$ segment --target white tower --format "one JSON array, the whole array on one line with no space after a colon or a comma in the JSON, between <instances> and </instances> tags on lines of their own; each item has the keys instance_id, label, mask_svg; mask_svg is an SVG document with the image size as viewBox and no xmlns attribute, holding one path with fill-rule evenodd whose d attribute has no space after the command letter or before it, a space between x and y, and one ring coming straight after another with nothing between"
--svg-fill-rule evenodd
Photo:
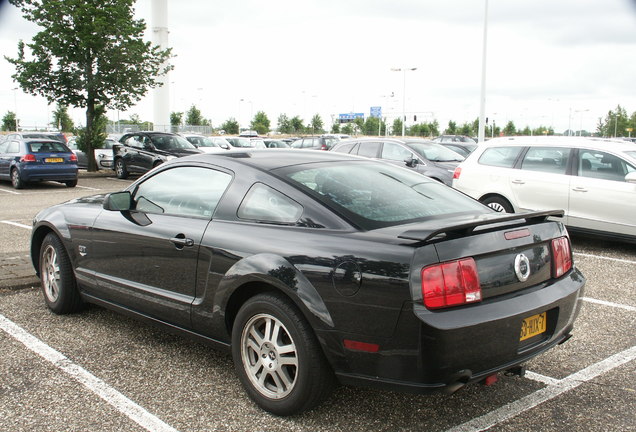
<instances>
[{"instance_id":1,"label":"white tower","mask_svg":"<svg viewBox=\"0 0 636 432\"><path fill-rule=\"evenodd\" d=\"M170 131L169 78L168 73L159 78L162 84L153 90L153 116L154 130L159 131ZM167 0L151 0L152 20L152 29L153 35L152 40L153 44L159 46L162 50L168 48L168 22Z\"/></svg>"}]
</instances>

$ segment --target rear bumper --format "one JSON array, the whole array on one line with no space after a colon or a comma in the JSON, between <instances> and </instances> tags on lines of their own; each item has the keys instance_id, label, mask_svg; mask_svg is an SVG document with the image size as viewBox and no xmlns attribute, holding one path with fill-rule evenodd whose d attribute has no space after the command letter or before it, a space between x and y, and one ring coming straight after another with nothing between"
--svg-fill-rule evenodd
<instances>
[{"instance_id":1,"label":"rear bumper","mask_svg":"<svg viewBox=\"0 0 636 432\"><path fill-rule=\"evenodd\" d=\"M53 164L49 165L30 165L24 164L20 169L20 176L22 180L27 182L34 181L67 181L76 180L78 175L78 169L77 165L71 165L65 164L57 165Z\"/></svg>"},{"instance_id":2,"label":"rear bumper","mask_svg":"<svg viewBox=\"0 0 636 432\"><path fill-rule=\"evenodd\" d=\"M480 304L443 311L432 312L419 305L407 304L403 309L393 337L380 341L362 340L368 342L379 343L380 349L375 353L353 351L342 348L342 339L356 339L355 335L330 335L330 347L338 346L337 351L333 349L327 353L335 367L336 374L342 383L418 393L437 391L453 392L465 384L480 380L494 373L510 369L531 359L568 339L573 328L573 323L579 312L585 281L577 269L567 276L547 286L530 288L521 293L485 301ZM547 328L544 333L520 343L521 326L523 319L546 311L548 318Z\"/></svg>"}]
</instances>

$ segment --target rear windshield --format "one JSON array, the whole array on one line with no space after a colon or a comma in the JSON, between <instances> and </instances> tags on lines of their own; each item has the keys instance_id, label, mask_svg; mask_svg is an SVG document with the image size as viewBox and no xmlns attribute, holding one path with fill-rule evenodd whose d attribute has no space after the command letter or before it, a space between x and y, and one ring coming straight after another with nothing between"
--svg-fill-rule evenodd
<instances>
[{"instance_id":1,"label":"rear windshield","mask_svg":"<svg viewBox=\"0 0 636 432\"><path fill-rule=\"evenodd\" d=\"M483 165L511 168L513 167L523 147L516 147L494 147L486 149L480 157L478 162Z\"/></svg>"},{"instance_id":2,"label":"rear windshield","mask_svg":"<svg viewBox=\"0 0 636 432\"><path fill-rule=\"evenodd\" d=\"M464 160L464 157L453 151L439 144L433 143L416 143L408 142L407 145L412 149L430 161L437 162L460 162Z\"/></svg>"},{"instance_id":3,"label":"rear windshield","mask_svg":"<svg viewBox=\"0 0 636 432\"><path fill-rule=\"evenodd\" d=\"M434 217L455 215L465 213L478 214L487 213L488 209L476 201L442 184L417 173L387 164L362 161L343 162L326 164L312 164L299 167L286 168L285 176L313 196L361 228L367 230L418 221Z\"/></svg>"},{"instance_id":4,"label":"rear windshield","mask_svg":"<svg viewBox=\"0 0 636 432\"><path fill-rule=\"evenodd\" d=\"M44 142L31 142L28 144L30 148L30 152L35 153L65 152L71 152L65 145L60 142L54 141L46 141Z\"/></svg>"}]
</instances>

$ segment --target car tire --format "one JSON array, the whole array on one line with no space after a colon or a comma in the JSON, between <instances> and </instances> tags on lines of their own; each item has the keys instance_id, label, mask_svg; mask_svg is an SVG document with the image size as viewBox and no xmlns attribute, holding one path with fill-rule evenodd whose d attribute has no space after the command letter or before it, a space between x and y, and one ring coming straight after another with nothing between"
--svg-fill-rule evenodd
<instances>
[{"instance_id":1,"label":"car tire","mask_svg":"<svg viewBox=\"0 0 636 432\"><path fill-rule=\"evenodd\" d=\"M78 182L77 180L72 180L71 181L67 181L66 180L65 185L70 188L76 187L76 186Z\"/></svg>"},{"instance_id":2,"label":"car tire","mask_svg":"<svg viewBox=\"0 0 636 432\"><path fill-rule=\"evenodd\" d=\"M122 158L115 160L115 170L117 178L121 179L125 179L128 178L128 171L125 163Z\"/></svg>"},{"instance_id":3,"label":"car tire","mask_svg":"<svg viewBox=\"0 0 636 432\"><path fill-rule=\"evenodd\" d=\"M498 196L491 196L482 200L481 202L497 212L510 213L514 213L512 206L505 198Z\"/></svg>"},{"instance_id":4,"label":"car tire","mask_svg":"<svg viewBox=\"0 0 636 432\"><path fill-rule=\"evenodd\" d=\"M240 309L235 320L232 333L232 353L236 371L250 398L263 409L280 416L296 414L316 406L331 393L335 379L315 336L310 326L295 306L287 299L278 295L269 293L255 296L248 300Z\"/></svg>"},{"instance_id":5,"label":"car tire","mask_svg":"<svg viewBox=\"0 0 636 432\"><path fill-rule=\"evenodd\" d=\"M21 179L19 170L17 168L13 168L11 171L11 176L10 174L12 186L16 189L20 189L24 188L25 184L25 182Z\"/></svg>"},{"instance_id":6,"label":"car tire","mask_svg":"<svg viewBox=\"0 0 636 432\"><path fill-rule=\"evenodd\" d=\"M69 257L60 239L54 233L48 233L40 246L39 263L41 286L45 303L50 310L57 314L66 314L75 312L81 309L83 304L77 286L71 262Z\"/></svg>"}]
</instances>

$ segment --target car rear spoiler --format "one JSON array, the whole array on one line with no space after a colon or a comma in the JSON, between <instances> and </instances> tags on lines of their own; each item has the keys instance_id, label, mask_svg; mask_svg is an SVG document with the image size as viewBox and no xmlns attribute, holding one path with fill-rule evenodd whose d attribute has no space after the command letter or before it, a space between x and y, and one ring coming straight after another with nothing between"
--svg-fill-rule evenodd
<instances>
[{"instance_id":1,"label":"car rear spoiler","mask_svg":"<svg viewBox=\"0 0 636 432\"><path fill-rule=\"evenodd\" d=\"M518 220L520 222L524 220L527 224L534 224L546 221L548 217L564 217L564 210L549 210L543 211L523 213L503 213L484 214L479 216L474 220L457 224L438 225L431 229L415 229L406 231L399 235L398 238L423 242L427 242L443 234L449 237L456 237L460 235L468 235L473 232L476 228L487 225L496 224Z\"/></svg>"}]
</instances>

